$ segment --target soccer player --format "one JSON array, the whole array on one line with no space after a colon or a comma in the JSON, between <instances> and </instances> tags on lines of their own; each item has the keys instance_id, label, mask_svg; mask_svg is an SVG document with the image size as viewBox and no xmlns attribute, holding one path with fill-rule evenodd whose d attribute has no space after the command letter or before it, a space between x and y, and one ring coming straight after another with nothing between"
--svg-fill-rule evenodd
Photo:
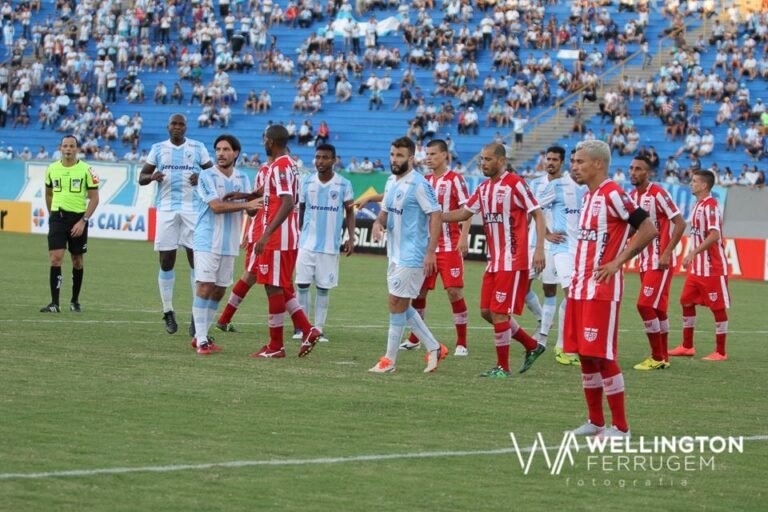
<instances>
[{"instance_id":1,"label":"soccer player","mask_svg":"<svg viewBox=\"0 0 768 512\"><path fill-rule=\"evenodd\" d=\"M515 174L506 171L506 152L503 144L493 143L482 148L479 165L487 179L480 184L463 208L442 214L443 222L466 221L478 212L483 220L488 258L481 289L480 309L482 317L494 326L497 365L480 376L492 378L510 378L509 354L511 339L515 339L525 347L526 353L518 373L524 373L546 349L522 329L511 315L521 315L529 280L528 235L528 214L536 221L538 237L533 260L534 269L539 272L543 269L545 261L543 248L545 229L545 223L541 210L524 180Z\"/></svg>"},{"instance_id":2,"label":"soccer player","mask_svg":"<svg viewBox=\"0 0 768 512\"><path fill-rule=\"evenodd\" d=\"M231 202L224 199L226 194L250 191L248 176L234 167L242 147L235 136L225 134L218 137L214 143L216 166L202 171L196 190L201 201L195 228L193 245L195 262L196 294L193 303L193 313L195 324L195 336L192 343L199 355L208 355L213 351L222 350L207 335L220 301L233 280L234 261L239 253L239 243L242 224L242 211L247 210L251 215L263 204L259 198L248 202L240 201Z\"/></svg>"},{"instance_id":3,"label":"soccer player","mask_svg":"<svg viewBox=\"0 0 768 512\"><path fill-rule=\"evenodd\" d=\"M533 314L536 319L540 330L543 317L543 312L542 305L537 294L532 289L533 282L537 279L541 279L541 273L534 270L533 261L533 257L538 238L537 235L537 226L534 220L530 219L528 238L529 274L528 289L525 298L525 304L529 311ZM548 182L547 175L545 174L531 180L529 187L534 198L540 195L544 190Z\"/></svg>"},{"instance_id":4,"label":"soccer player","mask_svg":"<svg viewBox=\"0 0 768 512\"><path fill-rule=\"evenodd\" d=\"M61 266L64 256L64 250L68 247L72 262L72 294L70 304L70 312L80 312L79 294L82 286L84 271L84 255L87 249L88 222L99 204L99 180L88 163L78 159L79 141L73 136L69 135L62 138L59 147L62 156L60 160L49 165L46 171L45 185L46 189L45 197L49 218L48 244L50 268L49 279L51 302L39 311L55 313L61 312L59 301L62 278Z\"/></svg>"},{"instance_id":5,"label":"soccer player","mask_svg":"<svg viewBox=\"0 0 768 512\"><path fill-rule=\"evenodd\" d=\"M649 180L652 167L649 159L645 156L637 156L631 161L629 169L630 181L636 188L628 194L636 204L650 215L650 220L660 234L639 254L639 269L641 281L641 289L638 299L637 308L643 321L651 349L651 356L633 367L638 370L650 370L663 369L669 366L668 345L668 337L669 325L667 313L669 301L669 291L676 263L675 249L681 238L685 229L685 223L677 207L665 189Z\"/></svg>"},{"instance_id":6,"label":"soccer player","mask_svg":"<svg viewBox=\"0 0 768 512\"><path fill-rule=\"evenodd\" d=\"M471 221L467 220L461 223L444 223L442 228L436 254L437 271L425 277L419 296L412 301L413 308L424 318L426 307L426 298L429 291L434 289L439 274L450 301L457 335L454 356L467 356L467 308L463 292L463 257L468 251L468 240ZM433 139L426 146L426 165L432 172L425 177L436 193L438 203L444 213L457 209L467 201L469 195L466 183L462 176L449 169L447 165L450 154L446 142L440 139ZM409 339L401 345L401 349L411 350L420 347L419 338L412 332Z\"/></svg>"},{"instance_id":7,"label":"soccer player","mask_svg":"<svg viewBox=\"0 0 768 512\"><path fill-rule=\"evenodd\" d=\"M262 220L263 231L260 237L252 246L258 270L257 283L264 285L269 305L269 324L270 342L250 357L259 358L285 358L283 341L283 319L287 310L304 335L298 355L304 357L310 354L322 332L311 325L296 299L292 284L298 249L298 215L295 208L298 196L296 163L291 159L287 147L289 133L283 125L272 125L266 131L264 138L265 153L273 159L265 176L263 185L264 213Z\"/></svg>"},{"instance_id":8,"label":"soccer player","mask_svg":"<svg viewBox=\"0 0 768 512\"><path fill-rule=\"evenodd\" d=\"M579 224L580 234L576 250L575 271L570 287L565 318L564 348L566 352L579 354L582 370L582 381L590 418L586 423L572 431L574 435L601 435L607 437L630 437L624 406L624 378L616 361L617 350L618 316L623 285L622 265L641 251L658 234L646 211L637 207L619 185L607 177L612 155L609 146L603 141L592 140L579 143L572 162L572 176L576 182L588 186L588 191L584 196ZM603 392L605 392L612 416L613 426L606 429L602 403ZM631 227L638 231L627 245Z\"/></svg>"},{"instance_id":9,"label":"soccer player","mask_svg":"<svg viewBox=\"0 0 768 512\"><path fill-rule=\"evenodd\" d=\"M193 293L195 289L194 266L194 259L192 247L198 207L195 189L200 171L210 168L213 164L204 145L200 142L185 137L187 125L186 117L182 114L172 114L169 119L168 127L169 139L152 145L139 177L139 184L143 186L157 181L156 210L156 235L153 249L159 253L160 269L158 277L158 284L164 312L163 318L166 331L173 335L178 329L173 306L173 296L175 280L175 266L177 247L184 246L190 267ZM194 317L190 325L190 335L194 336Z\"/></svg>"},{"instance_id":10,"label":"soccer player","mask_svg":"<svg viewBox=\"0 0 768 512\"><path fill-rule=\"evenodd\" d=\"M728 270L723 241L722 220L717 201L710 195L716 178L712 172L703 170L694 173L691 182L691 191L697 199L691 214L690 227L692 250L683 258L682 267L689 270L683 288L680 299L683 311L683 344L669 352L669 356L695 356L694 331L696 316L695 305L701 305L709 307L715 317L716 350L702 359L709 361L724 361L728 359L725 346L728 329L728 319L726 310L730 307L730 296L728 286Z\"/></svg>"},{"instance_id":11,"label":"soccer player","mask_svg":"<svg viewBox=\"0 0 768 512\"><path fill-rule=\"evenodd\" d=\"M563 173L562 168L565 157L565 149L559 146L552 146L545 151L545 169L547 174L543 178L547 185L535 196L543 211L547 226L547 233L544 245L546 264L541 276L543 285L544 301L542 320L537 340L545 346L550 328L553 322L557 306L557 286L560 285L564 293L564 297L560 304L558 315L559 328L555 356L557 362L561 364L579 366L578 356L563 352L563 335L565 314L568 292L573 272L581 205L585 189L573 181L570 176Z\"/></svg>"},{"instance_id":12,"label":"soccer player","mask_svg":"<svg viewBox=\"0 0 768 512\"><path fill-rule=\"evenodd\" d=\"M447 348L436 340L422 319L410 303L411 299L418 297L425 277L436 271L436 251L442 228L439 206L432 188L423 176L414 171L415 144L409 137L402 137L393 141L390 148L391 175L386 183L382 209L373 224L372 237L377 241L381 240L386 226L388 264L387 277L390 319L386 354L369 371L376 373L390 373L396 370L396 360L402 336L407 325L425 345L428 351L425 373L433 372L448 352Z\"/></svg>"},{"instance_id":13,"label":"soccer player","mask_svg":"<svg viewBox=\"0 0 768 512\"><path fill-rule=\"evenodd\" d=\"M329 290L338 286L339 262L342 229L345 224L348 234L344 249L346 256L352 255L354 248L355 214L353 204L353 192L351 182L332 171L336 156L335 146L328 144L320 144L315 151L315 164L317 172L307 177L303 184L299 199L299 224L300 228L299 247L296 268L296 284L298 288L298 299L303 311L308 312L310 305L310 285L314 280L316 287L314 326L322 333L327 315L329 300ZM322 334L318 341L328 341Z\"/></svg>"}]
</instances>

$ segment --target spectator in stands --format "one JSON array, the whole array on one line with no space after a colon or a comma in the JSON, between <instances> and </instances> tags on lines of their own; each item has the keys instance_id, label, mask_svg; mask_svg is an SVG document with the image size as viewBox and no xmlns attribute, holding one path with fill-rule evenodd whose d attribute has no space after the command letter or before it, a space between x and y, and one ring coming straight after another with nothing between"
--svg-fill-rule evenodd
<instances>
[{"instance_id":1,"label":"spectator in stands","mask_svg":"<svg viewBox=\"0 0 768 512\"><path fill-rule=\"evenodd\" d=\"M170 99L172 103L175 102L179 105L181 105L184 99L184 94L180 83L177 81L174 85L173 91L172 91Z\"/></svg>"},{"instance_id":2,"label":"spectator in stands","mask_svg":"<svg viewBox=\"0 0 768 512\"><path fill-rule=\"evenodd\" d=\"M168 91L167 88L162 81L159 81L156 86L154 91L153 98L155 103L167 104Z\"/></svg>"},{"instance_id":3,"label":"spectator in stands","mask_svg":"<svg viewBox=\"0 0 768 512\"><path fill-rule=\"evenodd\" d=\"M709 129L707 128L701 138L701 141L697 153L698 156L705 156L709 155L713 151L715 143L714 137Z\"/></svg>"},{"instance_id":4,"label":"spectator in stands","mask_svg":"<svg viewBox=\"0 0 768 512\"><path fill-rule=\"evenodd\" d=\"M342 76L339 81L336 85L336 100L339 104L350 100L352 96L352 86L345 76Z\"/></svg>"},{"instance_id":5,"label":"spectator in stands","mask_svg":"<svg viewBox=\"0 0 768 512\"><path fill-rule=\"evenodd\" d=\"M313 138L313 128L309 120L305 120L299 128L297 136L298 138L297 140L300 145L310 145Z\"/></svg>"},{"instance_id":6,"label":"spectator in stands","mask_svg":"<svg viewBox=\"0 0 768 512\"><path fill-rule=\"evenodd\" d=\"M318 127L315 141L315 145L317 146L328 143L330 137L330 133L328 125L325 121L322 121Z\"/></svg>"},{"instance_id":7,"label":"spectator in stands","mask_svg":"<svg viewBox=\"0 0 768 512\"><path fill-rule=\"evenodd\" d=\"M726 165L725 171L720 177L719 181L719 185L727 187L736 184L737 182L734 177L731 169Z\"/></svg>"}]
</instances>

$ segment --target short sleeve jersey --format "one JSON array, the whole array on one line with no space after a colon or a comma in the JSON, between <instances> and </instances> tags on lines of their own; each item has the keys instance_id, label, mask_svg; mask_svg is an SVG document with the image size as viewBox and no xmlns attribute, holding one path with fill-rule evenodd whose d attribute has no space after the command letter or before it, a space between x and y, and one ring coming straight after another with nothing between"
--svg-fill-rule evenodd
<instances>
[{"instance_id":1,"label":"short sleeve jersey","mask_svg":"<svg viewBox=\"0 0 768 512\"><path fill-rule=\"evenodd\" d=\"M316 172L306 177L302 187L299 202L304 205L304 215L299 244L300 248L311 251L328 254L339 254L340 250L342 229L344 224L345 204L353 201L353 192L351 182L337 173L326 183L322 183Z\"/></svg>"},{"instance_id":2,"label":"short sleeve jersey","mask_svg":"<svg viewBox=\"0 0 768 512\"><path fill-rule=\"evenodd\" d=\"M657 184L651 183L643 193L634 188L629 194L633 201L641 208L648 212L651 220L658 231L659 235L652 240L650 244L643 249L639 256L639 271L643 272L659 269L660 256L668 248L674 229L674 224L670 221L681 213L666 190ZM670 263L671 267L675 267L677 259L673 250Z\"/></svg>"},{"instance_id":3,"label":"short sleeve jersey","mask_svg":"<svg viewBox=\"0 0 768 512\"><path fill-rule=\"evenodd\" d=\"M566 238L564 242L556 244L548 241L544 244L545 250L553 254L564 253L575 254L579 230L579 220L583 198L586 188L575 183L569 175L565 174L559 178L549 181L536 197L544 214L549 232L565 234Z\"/></svg>"},{"instance_id":4,"label":"short sleeve jersey","mask_svg":"<svg viewBox=\"0 0 768 512\"><path fill-rule=\"evenodd\" d=\"M45 186L53 191L51 207L52 212L62 210L77 213L82 213L86 211L86 198L89 189L99 189L99 179L89 164L83 161L78 161L72 166L67 167L60 161L56 161L48 166L46 171Z\"/></svg>"},{"instance_id":5,"label":"short sleeve jersey","mask_svg":"<svg viewBox=\"0 0 768 512\"><path fill-rule=\"evenodd\" d=\"M198 211L197 198L195 188L189 181L192 174L200 173L204 164L210 162L210 158L206 148L201 142L187 138L182 145L176 146L169 140L153 144L147 156L146 163L156 166L156 171L164 174L164 180L157 183L156 208L162 211L178 211L188 213Z\"/></svg>"},{"instance_id":6,"label":"short sleeve jersey","mask_svg":"<svg viewBox=\"0 0 768 512\"><path fill-rule=\"evenodd\" d=\"M294 204L298 207L298 170L295 162L287 155L283 155L275 160L269 167L265 174L263 187L264 193L264 214L262 218L262 229L260 233L264 233L279 211L282 201L281 196L289 196L293 198ZM272 233L266 246L266 250L293 250L298 249L298 214L295 207L281 226Z\"/></svg>"},{"instance_id":7,"label":"short sleeve jersey","mask_svg":"<svg viewBox=\"0 0 768 512\"><path fill-rule=\"evenodd\" d=\"M694 275L701 276L727 276L728 272L727 262L723 240L722 217L717 202L711 195L695 203L691 216L691 235L693 247L697 247L703 243L711 230L716 230L720 232L720 239L707 250L697 255L693 260L690 272Z\"/></svg>"},{"instance_id":8,"label":"short sleeve jersey","mask_svg":"<svg viewBox=\"0 0 768 512\"><path fill-rule=\"evenodd\" d=\"M438 178L432 174L427 175L426 178L435 191L437 201L443 212L459 209L468 199L469 195L466 183L463 177L451 170L449 170ZM437 252L457 251L461 232L461 224L456 222L450 223L443 223L441 236L438 243Z\"/></svg>"},{"instance_id":9,"label":"short sleeve jersey","mask_svg":"<svg viewBox=\"0 0 768 512\"><path fill-rule=\"evenodd\" d=\"M226 194L234 192L246 192L250 190L250 184L247 175L235 168L229 178L215 166L200 173L196 190L200 200L193 245L194 251L207 252L225 256L237 256L239 252L239 246L243 215L242 211L215 214L208 204L215 200L223 198Z\"/></svg>"}]
</instances>

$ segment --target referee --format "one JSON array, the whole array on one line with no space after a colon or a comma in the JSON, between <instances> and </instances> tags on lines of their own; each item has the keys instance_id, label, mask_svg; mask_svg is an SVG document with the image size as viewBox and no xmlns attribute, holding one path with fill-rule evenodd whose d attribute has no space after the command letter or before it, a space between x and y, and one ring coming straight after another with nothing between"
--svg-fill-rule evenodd
<instances>
[{"instance_id":1,"label":"referee","mask_svg":"<svg viewBox=\"0 0 768 512\"><path fill-rule=\"evenodd\" d=\"M87 249L87 236L89 220L99 203L98 187L99 181L89 164L78 159L79 141L73 136L69 135L62 138L59 148L62 156L61 160L50 164L46 172L46 206L50 213L49 222L48 245L49 250L51 303L39 311L47 313L60 313L59 297L62 279L61 267L64 256L64 250L68 247L72 259L73 269L73 285L70 311L80 312L79 295L83 279L83 256Z\"/></svg>"}]
</instances>

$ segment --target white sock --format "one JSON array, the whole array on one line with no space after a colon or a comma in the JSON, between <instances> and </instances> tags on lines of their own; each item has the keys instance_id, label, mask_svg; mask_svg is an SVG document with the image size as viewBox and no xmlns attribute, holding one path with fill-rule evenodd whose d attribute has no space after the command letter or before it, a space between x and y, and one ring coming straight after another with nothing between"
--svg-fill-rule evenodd
<instances>
[{"instance_id":1,"label":"white sock","mask_svg":"<svg viewBox=\"0 0 768 512\"><path fill-rule=\"evenodd\" d=\"M407 323L412 332L419 338L419 340L425 344L428 351L438 350L441 347L426 325L421 317L413 307L411 305L406 312Z\"/></svg>"},{"instance_id":2,"label":"white sock","mask_svg":"<svg viewBox=\"0 0 768 512\"><path fill-rule=\"evenodd\" d=\"M199 345L207 343L208 323L207 325L208 313L208 300L197 296L194 296L192 311L193 312L195 327L195 337Z\"/></svg>"},{"instance_id":3,"label":"white sock","mask_svg":"<svg viewBox=\"0 0 768 512\"><path fill-rule=\"evenodd\" d=\"M540 332L545 338L548 334L554 320L557 308L556 297L545 297L542 312L542 320L540 330Z\"/></svg>"},{"instance_id":4,"label":"white sock","mask_svg":"<svg viewBox=\"0 0 768 512\"><path fill-rule=\"evenodd\" d=\"M566 308L567 300L567 288L565 292L566 297L563 298L560 305L558 315L558 327L557 348L562 350L563 346L564 324Z\"/></svg>"},{"instance_id":5,"label":"white sock","mask_svg":"<svg viewBox=\"0 0 768 512\"><path fill-rule=\"evenodd\" d=\"M540 302L538 297L533 291L529 291L525 298L526 305L533 315L540 321L542 320L542 310Z\"/></svg>"},{"instance_id":6,"label":"white sock","mask_svg":"<svg viewBox=\"0 0 768 512\"><path fill-rule=\"evenodd\" d=\"M193 295L193 298L196 294L196 288L195 273L193 268L191 269L190 270L190 282Z\"/></svg>"},{"instance_id":7,"label":"white sock","mask_svg":"<svg viewBox=\"0 0 768 512\"><path fill-rule=\"evenodd\" d=\"M164 312L173 311L173 295L175 280L175 275L174 270L164 271L161 269L158 275L158 284Z\"/></svg>"},{"instance_id":8,"label":"white sock","mask_svg":"<svg viewBox=\"0 0 768 512\"><path fill-rule=\"evenodd\" d=\"M314 324L322 333L323 327L327 317L329 301L329 289L317 288L316 291L315 303Z\"/></svg>"},{"instance_id":9,"label":"white sock","mask_svg":"<svg viewBox=\"0 0 768 512\"><path fill-rule=\"evenodd\" d=\"M396 361L400 343L407 323L406 313L390 313L390 319L387 344L387 350L385 356L388 359L394 364Z\"/></svg>"},{"instance_id":10,"label":"white sock","mask_svg":"<svg viewBox=\"0 0 768 512\"><path fill-rule=\"evenodd\" d=\"M219 301L212 299L208 301L208 307L206 319L206 332L208 332L214 321L216 317L216 313L219 305Z\"/></svg>"},{"instance_id":11,"label":"white sock","mask_svg":"<svg viewBox=\"0 0 768 512\"><path fill-rule=\"evenodd\" d=\"M300 307L309 318L309 309L311 304L311 300L310 289L308 286L306 288L298 287L297 285L297 297Z\"/></svg>"}]
</instances>

